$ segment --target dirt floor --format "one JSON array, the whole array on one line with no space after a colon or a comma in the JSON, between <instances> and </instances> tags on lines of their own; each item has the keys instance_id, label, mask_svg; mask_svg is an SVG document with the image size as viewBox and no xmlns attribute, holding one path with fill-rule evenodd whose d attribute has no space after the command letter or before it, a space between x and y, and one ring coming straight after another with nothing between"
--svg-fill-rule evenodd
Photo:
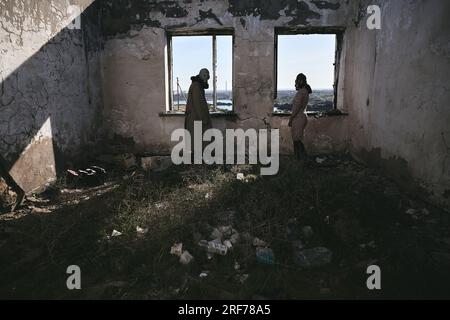
<instances>
[{"instance_id":1,"label":"dirt floor","mask_svg":"<svg viewBox=\"0 0 450 320\"><path fill-rule=\"evenodd\" d=\"M280 172L277 176L258 176L259 169L251 166L214 167L198 166L176 166L161 172L149 172L139 169L127 171L108 170L105 174L82 178L62 177L54 187L41 194L28 197L23 207L14 214L0 214L0 298L63 298L176 299L275 299L450 298L450 245L449 212L435 207L418 195L404 192L392 181L344 156L327 157L320 165L315 158L302 169L292 158L282 158ZM199 240L232 239L232 248L223 256L214 254L210 260L204 249L198 245ZM80 265L82 278L82 290L68 290L66 285L68 265ZM367 290L367 266L374 264L381 268L381 290ZM170 252L174 243L179 243L195 258L186 265L180 263L180 257ZM315 251L318 247L328 248L326 257L318 257L310 268L305 265L305 250ZM257 257L256 251L267 255Z\"/></svg>"}]
</instances>

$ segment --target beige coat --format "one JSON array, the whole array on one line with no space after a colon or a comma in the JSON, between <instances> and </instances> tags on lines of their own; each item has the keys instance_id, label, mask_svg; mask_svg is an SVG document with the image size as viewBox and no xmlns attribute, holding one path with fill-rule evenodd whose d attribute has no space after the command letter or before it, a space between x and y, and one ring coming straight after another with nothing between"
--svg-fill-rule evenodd
<instances>
[{"instance_id":1,"label":"beige coat","mask_svg":"<svg viewBox=\"0 0 450 320\"><path fill-rule=\"evenodd\" d=\"M291 132L293 141L302 141L303 139L304 130L307 124L307 117L305 113L306 108L308 104L309 98L309 94L307 88L301 88L296 94L293 101L292 114L292 119Z\"/></svg>"}]
</instances>

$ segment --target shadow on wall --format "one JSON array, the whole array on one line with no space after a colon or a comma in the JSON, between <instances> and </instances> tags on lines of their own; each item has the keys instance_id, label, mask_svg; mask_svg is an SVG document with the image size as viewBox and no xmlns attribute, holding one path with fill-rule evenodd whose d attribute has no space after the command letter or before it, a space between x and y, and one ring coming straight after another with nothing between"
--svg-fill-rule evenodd
<instances>
[{"instance_id":1,"label":"shadow on wall","mask_svg":"<svg viewBox=\"0 0 450 320\"><path fill-rule=\"evenodd\" d=\"M90 60L95 54L100 44L97 10L97 3L92 3L78 18L81 23L81 28L74 28L67 26L61 30L14 70L6 75L8 65L4 64L0 73L2 80L0 88L0 154L3 159L2 163L21 187L27 192L38 189L55 180L69 157L79 156L79 149L87 146L96 140L96 126L99 98L91 95L96 92L91 83L90 79L96 71L90 69ZM34 37L40 30L41 26L36 25L36 29L31 32L25 30L18 20L27 18L28 12L21 18L14 12L8 16L2 12L2 19L8 19L23 32L19 36L3 27L6 34L1 43L1 48L8 54L8 48L21 57L28 49L22 40L27 37L26 42L35 41ZM10 59L21 59L15 56Z\"/></svg>"}]
</instances>

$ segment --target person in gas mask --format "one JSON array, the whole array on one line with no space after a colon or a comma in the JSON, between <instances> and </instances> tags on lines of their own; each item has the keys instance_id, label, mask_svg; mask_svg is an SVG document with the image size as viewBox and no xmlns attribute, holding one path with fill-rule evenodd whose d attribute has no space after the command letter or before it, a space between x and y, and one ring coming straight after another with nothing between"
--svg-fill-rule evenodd
<instances>
[{"instance_id":1,"label":"person in gas mask","mask_svg":"<svg viewBox=\"0 0 450 320\"><path fill-rule=\"evenodd\" d=\"M296 78L295 85L297 92L295 96L293 101L292 112L291 116L289 120L289 126L291 127L291 131L294 147L294 153L297 159L303 162L306 160L307 155L305 147L303 142L304 130L307 124L307 118L305 112L309 100L309 96L312 92L312 88L308 85L306 76L301 72Z\"/></svg>"},{"instance_id":2,"label":"person in gas mask","mask_svg":"<svg viewBox=\"0 0 450 320\"><path fill-rule=\"evenodd\" d=\"M211 121L207 102L205 96L205 89L209 89L208 81L210 78L209 70L205 68L201 69L198 75L191 77L192 82L189 89L187 102L185 114L185 129L188 130L191 136L191 150L193 153L194 139L194 121L202 121L202 136L205 131L211 127Z\"/></svg>"}]
</instances>

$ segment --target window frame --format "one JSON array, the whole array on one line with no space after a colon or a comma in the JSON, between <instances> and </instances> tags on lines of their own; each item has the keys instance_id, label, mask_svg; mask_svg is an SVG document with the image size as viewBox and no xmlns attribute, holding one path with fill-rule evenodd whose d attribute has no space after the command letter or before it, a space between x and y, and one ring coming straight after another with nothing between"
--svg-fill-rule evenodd
<instances>
[{"instance_id":1,"label":"window frame","mask_svg":"<svg viewBox=\"0 0 450 320\"><path fill-rule=\"evenodd\" d=\"M232 102L232 110L229 112L234 112L235 107L234 98L234 47L235 42L234 29L225 29L191 30L181 30L173 29L166 31L167 43L168 66L167 64L168 79L168 112L174 112L173 89L173 48L172 41L173 37L178 37L183 36L187 37L198 36L212 36L212 55L213 59L212 64L213 68L212 72L213 86L213 104L214 112L209 113L225 113L223 112L217 112L217 57L216 36L232 36L232 81L231 88L232 94L231 98Z\"/></svg>"},{"instance_id":2,"label":"window frame","mask_svg":"<svg viewBox=\"0 0 450 320\"><path fill-rule=\"evenodd\" d=\"M303 35L326 34L330 35L334 34L336 38L335 45L334 77L333 90L333 108L331 111L333 112L338 110L338 95L339 75L342 56L345 28L339 27L317 27L297 28L293 28L279 27L275 28L274 43L274 80L275 86L274 95L273 99L276 100L278 91L278 36L283 35Z\"/></svg>"}]
</instances>

